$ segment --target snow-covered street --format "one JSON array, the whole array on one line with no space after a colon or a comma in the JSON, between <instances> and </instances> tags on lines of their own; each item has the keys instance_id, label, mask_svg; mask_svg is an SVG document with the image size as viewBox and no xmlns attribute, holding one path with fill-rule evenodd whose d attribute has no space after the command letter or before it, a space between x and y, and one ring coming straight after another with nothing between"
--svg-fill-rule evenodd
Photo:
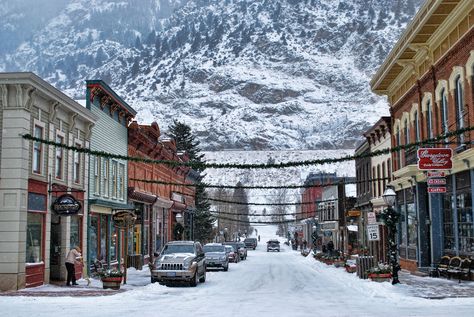
<instances>
[{"instance_id":1,"label":"snow-covered street","mask_svg":"<svg viewBox=\"0 0 474 317\"><path fill-rule=\"evenodd\" d=\"M474 305L474 298L450 298L438 300L432 300L411 296L411 286L403 285L393 286L389 283L377 283L359 279L354 275L318 262L311 257L305 258L282 243L282 252L267 253L264 242L273 237L274 227L258 227L262 240L255 251L249 251L248 259L236 264L232 264L228 272L208 272L207 281L195 288L183 287L167 287L152 283L140 287L150 279L146 270L133 272L127 291L110 296L82 297L64 297L0 296L0 307L3 316L54 316L66 314L94 316L104 316L131 315L137 313L151 314L155 316L325 316L447 316L455 311L457 316L471 316Z\"/></svg>"}]
</instances>

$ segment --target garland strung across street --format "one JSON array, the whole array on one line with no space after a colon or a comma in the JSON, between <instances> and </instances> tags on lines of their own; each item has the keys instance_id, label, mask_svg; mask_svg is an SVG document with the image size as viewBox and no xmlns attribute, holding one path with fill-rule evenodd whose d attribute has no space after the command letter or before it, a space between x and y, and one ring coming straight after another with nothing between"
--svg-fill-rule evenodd
<instances>
[{"instance_id":1,"label":"garland strung across street","mask_svg":"<svg viewBox=\"0 0 474 317\"><path fill-rule=\"evenodd\" d=\"M289 216L306 215L310 213L314 213L314 211L308 212L285 213L279 214L256 214L236 213L231 212L215 211L209 211L212 213L216 215L221 215L219 214L228 215L242 216L257 217L271 217L276 216L278 217Z\"/></svg>"},{"instance_id":2,"label":"garland strung across street","mask_svg":"<svg viewBox=\"0 0 474 317\"><path fill-rule=\"evenodd\" d=\"M338 201L338 199L334 199L324 200L312 202L303 202L283 203L259 203L241 202L224 200L211 198L208 198L208 200L230 204L244 205L261 206L284 206L288 205L289 206L304 205L308 205L318 203L330 202L334 201Z\"/></svg>"},{"instance_id":3,"label":"garland strung across street","mask_svg":"<svg viewBox=\"0 0 474 317\"><path fill-rule=\"evenodd\" d=\"M129 180L140 182L155 184L168 185L190 187L196 187L201 186L207 188L230 189L295 189L304 188L325 187L336 186L342 184L346 185L349 184L355 184L369 182L381 181L386 180L391 180L387 177L385 178L375 178L366 180L354 181L344 181L334 182L323 184L319 184L293 185L271 186L246 186L224 185L215 185L204 183L188 183L190 184L182 183L178 183L155 180L142 179L132 178Z\"/></svg>"},{"instance_id":4,"label":"garland strung across street","mask_svg":"<svg viewBox=\"0 0 474 317\"><path fill-rule=\"evenodd\" d=\"M416 142L376 151L354 155L349 155L337 158L320 159L290 162L273 163L267 164L263 163L259 164L215 163L191 162L182 162L167 160L157 160L140 157L136 157L124 155L113 154L102 151L97 151L85 148L81 148L76 146L71 146L64 144L35 137L29 134L21 136L25 139L65 149L87 154L101 157L118 159L153 164L166 164L172 167L185 166L195 169L215 168L216 169L226 168L247 169L285 168L290 167L318 165L350 161L361 158L373 157L408 149L423 145L431 145L439 143L446 144L451 142L443 142L447 138L457 136L469 131L474 130L474 126L470 126L440 135L436 137Z\"/></svg>"},{"instance_id":5,"label":"garland strung across street","mask_svg":"<svg viewBox=\"0 0 474 317\"><path fill-rule=\"evenodd\" d=\"M233 222L248 224L277 224L290 223L294 223L295 221L294 219L290 220L270 221L254 221L248 220L250 221L244 220L240 220L226 217L220 216L215 216L215 218L223 220L227 220ZM311 217L306 217L308 218L298 219L300 220L313 218Z\"/></svg>"}]
</instances>

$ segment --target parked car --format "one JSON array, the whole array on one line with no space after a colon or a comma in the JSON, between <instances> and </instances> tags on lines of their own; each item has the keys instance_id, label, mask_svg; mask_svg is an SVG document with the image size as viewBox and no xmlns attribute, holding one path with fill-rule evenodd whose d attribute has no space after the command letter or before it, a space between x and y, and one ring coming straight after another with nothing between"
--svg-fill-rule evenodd
<instances>
[{"instance_id":1,"label":"parked car","mask_svg":"<svg viewBox=\"0 0 474 317\"><path fill-rule=\"evenodd\" d=\"M276 251L280 252L280 243L279 241L275 239L270 239L272 240L267 241L267 252L272 251Z\"/></svg>"},{"instance_id":2,"label":"parked car","mask_svg":"<svg viewBox=\"0 0 474 317\"><path fill-rule=\"evenodd\" d=\"M238 252L234 251L234 247L229 245L224 245L227 253L228 253L229 262L237 263L240 261L240 257L238 254Z\"/></svg>"},{"instance_id":3,"label":"parked car","mask_svg":"<svg viewBox=\"0 0 474 317\"><path fill-rule=\"evenodd\" d=\"M212 268L223 268L224 271L228 271L229 265L229 258L226 252L224 245L217 243L211 243L204 245L203 250L205 254L206 264L207 269Z\"/></svg>"},{"instance_id":4,"label":"parked car","mask_svg":"<svg viewBox=\"0 0 474 317\"><path fill-rule=\"evenodd\" d=\"M182 282L189 283L190 286L196 286L200 282L205 282L206 278L206 267L205 256L201 245L199 242L187 241L171 241L164 246L161 252L150 267L152 283L158 282L163 285L167 285L178 282Z\"/></svg>"},{"instance_id":5,"label":"parked car","mask_svg":"<svg viewBox=\"0 0 474 317\"><path fill-rule=\"evenodd\" d=\"M227 242L224 244L232 246L234 248L234 252L238 253L240 255L240 259L243 260L245 260L247 256L247 248L246 248L244 243L242 242Z\"/></svg>"},{"instance_id":6,"label":"parked car","mask_svg":"<svg viewBox=\"0 0 474 317\"><path fill-rule=\"evenodd\" d=\"M251 249L255 250L258 243L257 240L257 238L246 238L244 241L244 242L247 247L247 248L251 248Z\"/></svg>"}]
</instances>

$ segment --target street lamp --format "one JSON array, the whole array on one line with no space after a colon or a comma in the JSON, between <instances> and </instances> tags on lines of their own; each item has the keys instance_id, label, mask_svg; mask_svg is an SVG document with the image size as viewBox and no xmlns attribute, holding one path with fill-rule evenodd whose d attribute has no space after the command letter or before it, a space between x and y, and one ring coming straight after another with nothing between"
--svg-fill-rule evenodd
<instances>
[{"instance_id":1,"label":"street lamp","mask_svg":"<svg viewBox=\"0 0 474 317\"><path fill-rule=\"evenodd\" d=\"M393 186L388 185L385 191L382 196L387 208L384 213L385 223L388 229L389 241L389 255L390 261L392 268L392 284L394 285L400 283L398 276L398 271L401 269L398 263L397 252L397 246L396 239L397 227L399 216L393 207L396 198L396 194Z\"/></svg>"},{"instance_id":2,"label":"street lamp","mask_svg":"<svg viewBox=\"0 0 474 317\"><path fill-rule=\"evenodd\" d=\"M183 223L183 215L181 213L177 213L175 217L176 217L176 221L181 224Z\"/></svg>"},{"instance_id":3,"label":"street lamp","mask_svg":"<svg viewBox=\"0 0 474 317\"><path fill-rule=\"evenodd\" d=\"M228 229L226 226L224 229L224 242L226 242L227 241Z\"/></svg>"},{"instance_id":4,"label":"street lamp","mask_svg":"<svg viewBox=\"0 0 474 317\"><path fill-rule=\"evenodd\" d=\"M316 224L313 224L312 228L312 232L313 231L311 236L312 236L313 249L315 253L316 252L317 238L318 238L317 235L317 228Z\"/></svg>"}]
</instances>

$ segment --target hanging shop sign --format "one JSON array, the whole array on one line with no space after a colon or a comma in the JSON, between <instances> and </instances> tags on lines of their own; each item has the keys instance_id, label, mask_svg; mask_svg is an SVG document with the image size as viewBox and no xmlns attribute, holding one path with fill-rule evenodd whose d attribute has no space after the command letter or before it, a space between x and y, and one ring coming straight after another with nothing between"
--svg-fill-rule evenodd
<instances>
[{"instance_id":1,"label":"hanging shop sign","mask_svg":"<svg viewBox=\"0 0 474 317\"><path fill-rule=\"evenodd\" d=\"M452 149L448 148L421 148L417 150L418 160L418 168L421 170L448 170L452 168Z\"/></svg>"},{"instance_id":2,"label":"hanging shop sign","mask_svg":"<svg viewBox=\"0 0 474 317\"><path fill-rule=\"evenodd\" d=\"M64 216L68 216L78 214L82 207L81 203L74 198L71 194L63 194L54 201L51 207L53 211L59 215Z\"/></svg>"},{"instance_id":3,"label":"hanging shop sign","mask_svg":"<svg viewBox=\"0 0 474 317\"><path fill-rule=\"evenodd\" d=\"M445 177L446 176L445 172L441 171L429 171L427 172L427 176L428 178L432 178Z\"/></svg>"},{"instance_id":4,"label":"hanging shop sign","mask_svg":"<svg viewBox=\"0 0 474 317\"><path fill-rule=\"evenodd\" d=\"M112 220L115 227L120 228L127 228L134 225L135 221L136 221L137 217L131 210L119 210L117 211L112 216Z\"/></svg>"},{"instance_id":5,"label":"hanging shop sign","mask_svg":"<svg viewBox=\"0 0 474 317\"><path fill-rule=\"evenodd\" d=\"M444 178L430 178L427 180L427 184L430 185L446 185L446 179Z\"/></svg>"},{"instance_id":6,"label":"hanging shop sign","mask_svg":"<svg viewBox=\"0 0 474 317\"><path fill-rule=\"evenodd\" d=\"M369 225L367 226L368 240L371 241L379 241L380 237L379 230L379 225Z\"/></svg>"},{"instance_id":7,"label":"hanging shop sign","mask_svg":"<svg viewBox=\"0 0 474 317\"><path fill-rule=\"evenodd\" d=\"M428 187L428 193L446 193L447 191L446 187Z\"/></svg>"}]
</instances>

